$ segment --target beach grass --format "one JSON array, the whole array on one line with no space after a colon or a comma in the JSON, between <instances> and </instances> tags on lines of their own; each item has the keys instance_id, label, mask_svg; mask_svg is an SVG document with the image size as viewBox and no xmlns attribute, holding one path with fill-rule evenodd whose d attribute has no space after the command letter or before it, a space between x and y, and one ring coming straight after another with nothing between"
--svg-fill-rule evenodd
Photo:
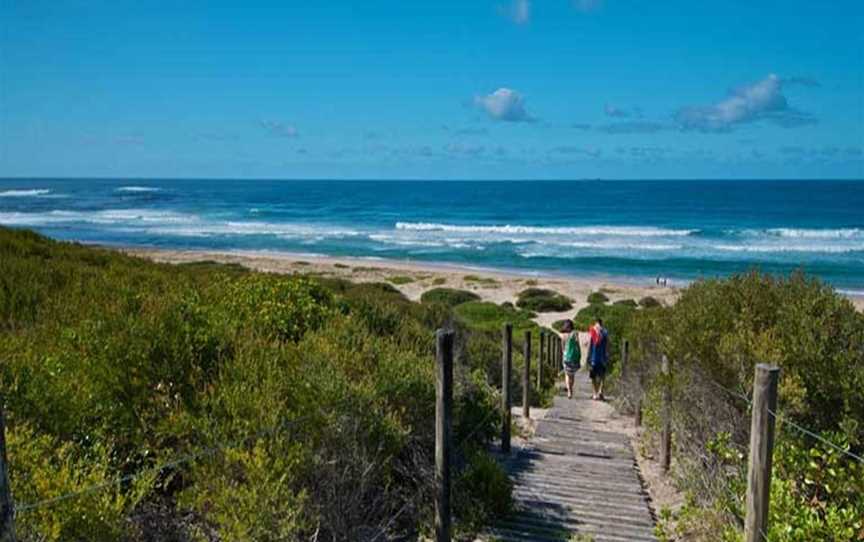
<instances>
[{"instance_id":1,"label":"beach grass","mask_svg":"<svg viewBox=\"0 0 864 542\"><path fill-rule=\"evenodd\" d=\"M519 292L516 303L517 307L528 310L538 312L559 312L571 309L572 303L569 298L553 290L540 288L529 288Z\"/></svg>"},{"instance_id":2,"label":"beach grass","mask_svg":"<svg viewBox=\"0 0 864 542\"><path fill-rule=\"evenodd\" d=\"M499 284L499 281L494 278L490 277L484 277L476 275L470 274L464 276L463 280L468 283L472 283L481 285L486 286L495 286Z\"/></svg>"},{"instance_id":3,"label":"beach grass","mask_svg":"<svg viewBox=\"0 0 864 542\"><path fill-rule=\"evenodd\" d=\"M412 283L416 281L416 279L412 277L405 275L398 275L396 276L392 276L387 278L388 282L397 285L402 285Z\"/></svg>"}]
</instances>

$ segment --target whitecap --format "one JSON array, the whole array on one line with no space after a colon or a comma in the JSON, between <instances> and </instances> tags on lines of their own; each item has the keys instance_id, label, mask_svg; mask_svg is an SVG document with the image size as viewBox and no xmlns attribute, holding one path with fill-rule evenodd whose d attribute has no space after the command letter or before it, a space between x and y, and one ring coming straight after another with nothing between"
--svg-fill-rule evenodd
<instances>
[{"instance_id":1,"label":"whitecap","mask_svg":"<svg viewBox=\"0 0 864 542\"><path fill-rule=\"evenodd\" d=\"M157 187L141 186L131 185L133 186L124 186L116 188L115 191L121 192L138 193L142 193L159 192L163 189Z\"/></svg>"},{"instance_id":2,"label":"whitecap","mask_svg":"<svg viewBox=\"0 0 864 542\"><path fill-rule=\"evenodd\" d=\"M698 230L686 229L670 229L651 226L609 226L605 225L568 227L553 227L514 225L461 225L438 223L414 222L397 222L394 227L398 230L425 231L438 231L464 233L521 234L544 235L594 235L650 237L663 236L687 236L698 232Z\"/></svg>"},{"instance_id":3,"label":"whitecap","mask_svg":"<svg viewBox=\"0 0 864 542\"><path fill-rule=\"evenodd\" d=\"M11 189L13 190L0 191L0 197L36 197L45 196L51 193L51 189Z\"/></svg>"}]
</instances>

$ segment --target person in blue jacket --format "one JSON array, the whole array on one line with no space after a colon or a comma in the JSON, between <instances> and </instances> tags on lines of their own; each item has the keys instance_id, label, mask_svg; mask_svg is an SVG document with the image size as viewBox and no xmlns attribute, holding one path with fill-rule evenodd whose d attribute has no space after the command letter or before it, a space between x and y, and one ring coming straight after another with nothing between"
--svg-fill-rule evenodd
<instances>
[{"instance_id":1,"label":"person in blue jacket","mask_svg":"<svg viewBox=\"0 0 864 542\"><path fill-rule=\"evenodd\" d=\"M608 365L608 332L603 325L602 319L597 318L596 322L590 329L590 344L588 356L588 361L590 368L589 375L592 381L593 391L592 399L597 400L604 400L603 386Z\"/></svg>"}]
</instances>

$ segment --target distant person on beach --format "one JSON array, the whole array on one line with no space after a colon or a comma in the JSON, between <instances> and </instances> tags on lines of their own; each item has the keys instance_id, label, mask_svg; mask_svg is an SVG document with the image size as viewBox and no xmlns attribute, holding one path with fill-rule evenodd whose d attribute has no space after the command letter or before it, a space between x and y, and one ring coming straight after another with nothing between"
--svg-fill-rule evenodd
<instances>
[{"instance_id":1,"label":"distant person on beach","mask_svg":"<svg viewBox=\"0 0 864 542\"><path fill-rule=\"evenodd\" d=\"M589 329L591 338L588 359L590 367L589 375L592 381L593 391L592 399L597 400L604 400L603 387L608 364L608 331L603 326L602 319L598 318L593 326Z\"/></svg>"},{"instance_id":2,"label":"distant person on beach","mask_svg":"<svg viewBox=\"0 0 864 542\"><path fill-rule=\"evenodd\" d=\"M565 382L568 399L572 399L576 372L579 370L581 361L581 352L578 335L574 328L572 320L567 319L564 323L562 327L561 339L563 344L563 367L565 374Z\"/></svg>"}]
</instances>

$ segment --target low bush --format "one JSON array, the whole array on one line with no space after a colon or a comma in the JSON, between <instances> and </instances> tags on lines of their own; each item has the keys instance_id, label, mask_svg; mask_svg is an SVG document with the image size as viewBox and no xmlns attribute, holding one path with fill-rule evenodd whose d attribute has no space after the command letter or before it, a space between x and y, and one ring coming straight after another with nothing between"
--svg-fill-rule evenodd
<instances>
[{"instance_id":1,"label":"low bush","mask_svg":"<svg viewBox=\"0 0 864 542\"><path fill-rule=\"evenodd\" d=\"M398 275L396 276L392 276L387 279L390 283L397 285L402 285L412 283L416 281L413 277L402 275Z\"/></svg>"},{"instance_id":2,"label":"low bush","mask_svg":"<svg viewBox=\"0 0 864 542\"><path fill-rule=\"evenodd\" d=\"M737 397L751 395L755 364L770 363L782 368L777 411L785 418L860 456L864 447L864 316L830 287L801 274L781 278L754 272L721 279L698 281L684 289L676 305L635 312L627 334L635 347L628 380L619 388L630 401L643 397L649 436L656 435L661 385L670 384L676 465L674 474L689 503L680 513L669 515L665 529L677 537L698 540L741 540L738 522L742 515L750 416L747 403ZM863 465L782 422L777 423L769 539L782 541L827 540L853 541L864 532ZM675 363L672 380L657 377L658 358L664 353Z\"/></svg>"},{"instance_id":3,"label":"low bush","mask_svg":"<svg viewBox=\"0 0 864 542\"><path fill-rule=\"evenodd\" d=\"M660 307L661 303L655 298L650 296L647 296L640 299L638 303L640 307L647 308L653 308Z\"/></svg>"},{"instance_id":4,"label":"low bush","mask_svg":"<svg viewBox=\"0 0 864 542\"><path fill-rule=\"evenodd\" d=\"M480 296L472 292L468 291L449 288L434 288L425 292L421 296L421 303L439 303L450 307L454 307L458 305L472 301L480 300Z\"/></svg>"},{"instance_id":5,"label":"low bush","mask_svg":"<svg viewBox=\"0 0 864 542\"><path fill-rule=\"evenodd\" d=\"M536 326L532 320L534 314L528 311L506 307L490 302L471 301L467 303L463 303L455 307L454 312L455 316L464 323L467 327L478 330L500 332L506 322L512 324L515 333L522 330L531 329Z\"/></svg>"},{"instance_id":6,"label":"low bush","mask_svg":"<svg viewBox=\"0 0 864 542\"><path fill-rule=\"evenodd\" d=\"M493 286L498 284L497 280L491 277L483 277L475 275L465 275L463 278L464 281L470 283L474 283L487 286Z\"/></svg>"},{"instance_id":7,"label":"low bush","mask_svg":"<svg viewBox=\"0 0 864 542\"><path fill-rule=\"evenodd\" d=\"M635 300L631 299L621 299L623 300L618 300L614 302L613 301L613 305L619 305L634 308L638 307L638 304Z\"/></svg>"},{"instance_id":8,"label":"low bush","mask_svg":"<svg viewBox=\"0 0 864 542\"><path fill-rule=\"evenodd\" d=\"M454 319L447 305L413 303L387 282L355 284L341 279L263 274L215 264L173 266L152 263L105 250L52 241L31 233L0 228L0 377L6 415L12 491L17 503L30 504L95 486L95 490L20 513L16 519L21 540L247 540L393 538L409 538L429 529L434 440L434 329ZM459 328L457 365L454 386L454 434L481 457L496 428L501 342ZM506 491L498 465L472 456L454 466L454 480L467 480L454 494L477 509L477 515L457 516L457 527L467 526L503 507Z\"/></svg>"},{"instance_id":9,"label":"low bush","mask_svg":"<svg viewBox=\"0 0 864 542\"><path fill-rule=\"evenodd\" d=\"M603 304L608 303L609 299L607 295L603 293L598 291L599 292L593 292L589 295L587 299L588 303L593 305L598 304Z\"/></svg>"},{"instance_id":10,"label":"low bush","mask_svg":"<svg viewBox=\"0 0 864 542\"><path fill-rule=\"evenodd\" d=\"M572 303L568 298L552 290L537 288L529 288L519 293L517 299L516 306L520 308L536 312L560 312L568 310L572 308Z\"/></svg>"}]
</instances>

